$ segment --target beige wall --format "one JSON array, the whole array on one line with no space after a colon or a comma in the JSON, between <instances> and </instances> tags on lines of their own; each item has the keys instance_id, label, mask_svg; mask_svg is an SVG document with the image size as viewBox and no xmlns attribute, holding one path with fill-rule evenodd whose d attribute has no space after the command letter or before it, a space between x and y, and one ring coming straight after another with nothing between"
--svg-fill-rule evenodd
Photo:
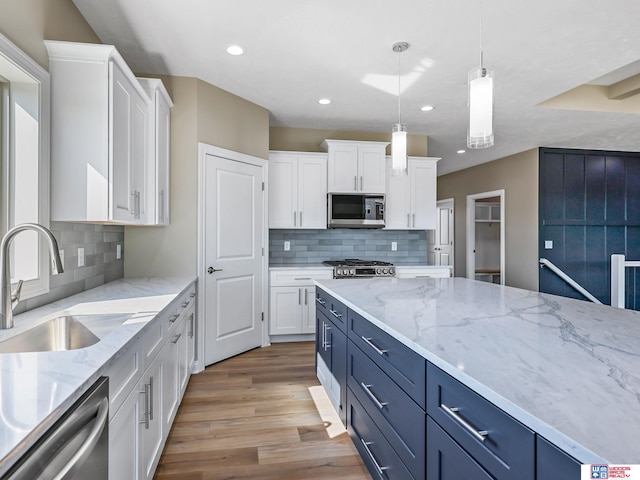
<instances>
[{"instance_id":1,"label":"beige wall","mask_svg":"<svg viewBox=\"0 0 640 480\"><path fill-rule=\"evenodd\" d=\"M280 127L271 127L269 133L269 150L317 152L323 151L320 146L323 140L328 139L349 140L370 141L391 142L391 133L383 133L312 129ZM413 156L427 156L427 135L407 135L408 140L407 143L408 155ZM387 153L390 154L390 145L387 149Z\"/></svg>"},{"instance_id":2,"label":"beige wall","mask_svg":"<svg viewBox=\"0 0 640 480\"><path fill-rule=\"evenodd\" d=\"M57 40L93 43L101 43L91 28L81 15L71 0L2 0L0 8L0 32L8 38L37 62L48 70L48 55L43 40Z\"/></svg>"},{"instance_id":3,"label":"beige wall","mask_svg":"<svg viewBox=\"0 0 640 480\"><path fill-rule=\"evenodd\" d=\"M268 159L269 141L269 114L268 110L198 79L198 141L261 158Z\"/></svg>"},{"instance_id":4,"label":"beige wall","mask_svg":"<svg viewBox=\"0 0 640 480\"><path fill-rule=\"evenodd\" d=\"M505 189L505 215L506 219L505 232L505 281L507 285L538 291L538 148L515 155L439 177L438 178L438 199L455 198L455 276L466 276L466 195Z\"/></svg>"},{"instance_id":5,"label":"beige wall","mask_svg":"<svg viewBox=\"0 0 640 480\"><path fill-rule=\"evenodd\" d=\"M166 227L125 227L125 277L154 276L197 276L198 141L261 158L268 158L268 111L263 108L198 79L182 77L161 77L175 104L171 112L171 148L170 225Z\"/></svg>"}]
</instances>

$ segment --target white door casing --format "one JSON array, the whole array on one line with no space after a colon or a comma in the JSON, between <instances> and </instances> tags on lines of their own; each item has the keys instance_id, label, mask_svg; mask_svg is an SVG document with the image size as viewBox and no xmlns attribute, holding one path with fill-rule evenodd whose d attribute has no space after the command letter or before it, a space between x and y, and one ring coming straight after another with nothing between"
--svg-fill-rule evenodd
<instances>
[{"instance_id":1,"label":"white door casing","mask_svg":"<svg viewBox=\"0 0 640 480\"><path fill-rule=\"evenodd\" d=\"M476 242L476 200L495 197L500 197L500 244L499 248L500 264L500 284L505 285L505 246L506 242L505 233L506 218L505 211L505 189L480 193L467 196L466 233L466 277L472 279L476 279L476 264L475 260Z\"/></svg>"},{"instance_id":2,"label":"white door casing","mask_svg":"<svg viewBox=\"0 0 640 480\"><path fill-rule=\"evenodd\" d=\"M200 188L199 257L198 266L201 289L199 319L202 335L200 346L204 363L198 363L202 367L265 344L263 314L265 310L267 253L264 247L266 235L264 180L266 176L266 161L261 159L207 145L200 144Z\"/></svg>"},{"instance_id":3,"label":"white door casing","mask_svg":"<svg viewBox=\"0 0 640 480\"><path fill-rule=\"evenodd\" d=\"M427 231L427 240L428 264L433 265L447 265L454 266L454 198L437 201L436 214L436 229Z\"/></svg>"}]
</instances>

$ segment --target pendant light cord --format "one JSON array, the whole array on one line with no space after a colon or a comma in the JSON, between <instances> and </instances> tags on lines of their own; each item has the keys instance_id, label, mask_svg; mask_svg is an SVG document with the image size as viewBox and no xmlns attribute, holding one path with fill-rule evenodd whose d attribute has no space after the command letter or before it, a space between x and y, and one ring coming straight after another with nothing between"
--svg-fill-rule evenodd
<instances>
[{"instance_id":1,"label":"pendant light cord","mask_svg":"<svg viewBox=\"0 0 640 480\"><path fill-rule=\"evenodd\" d=\"M484 1L480 0L480 64L481 74L483 77L486 75L486 71L484 67L483 42L483 2Z\"/></svg>"},{"instance_id":2,"label":"pendant light cord","mask_svg":"<svg viewBox=\"0 0 640 480\"><path fill-rule=\"evenodd\" d=\"M402 52L401 50L399 53L398 51L398 116L399 120L398 123L401 124L401 75L400 56Z\"/></svg>"}]
</instances>

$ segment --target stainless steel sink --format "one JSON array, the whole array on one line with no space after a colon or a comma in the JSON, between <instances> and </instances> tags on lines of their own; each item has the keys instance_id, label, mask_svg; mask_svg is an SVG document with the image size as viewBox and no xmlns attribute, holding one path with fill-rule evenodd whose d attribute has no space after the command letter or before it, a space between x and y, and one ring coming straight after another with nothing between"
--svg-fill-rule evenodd
<instances>
[{"instance_id":1,"label":"stainless steel sink","mask_svg":"<svg viewBox=\"0 0 640 480\"><path fill-rule=\"evenodd\" d=\"M75 317L70 315L66 315L53 318L44 323L38 325L0 342L0 353L38 352L49 351L60 351L84 348L97 343L100 339Z\"/></svg>"}]
</instances>

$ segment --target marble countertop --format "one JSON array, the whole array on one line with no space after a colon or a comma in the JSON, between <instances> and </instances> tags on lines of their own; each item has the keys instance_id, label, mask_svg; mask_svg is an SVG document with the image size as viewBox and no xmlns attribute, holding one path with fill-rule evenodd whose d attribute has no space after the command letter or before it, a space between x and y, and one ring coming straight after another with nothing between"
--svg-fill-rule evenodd
<instances>
[{"instance_id":1,"label":"marble countertop","mask_svg":"<svg viewBox=\"0 0 640 480\"><path fill-rule=\"evenodd\" d=\"M377 279L315 280L317 284L373 323L482 396L583 463L609 463L640 464L640 313L551 295L460 278L428 279Z\"/></svg>"},{"instance_id":2,"label":"marble countertop","mask_svg":"<svg viewBox=\"0 0 640 480\"><path fill-rule=\"evenodd\" d=\"M62 314L82 316L83 322L101 341L89 347L70 351L52 352L8 353L0 354L0 477L103 373L122 351L138 337L149 323L168 306L174 299L185 291L194 280L181 278L165 279L146 278L142 279L121 279L16 316L14 329L0 330L0 342L30 327Z\"/></svg>"}]
</instances>

